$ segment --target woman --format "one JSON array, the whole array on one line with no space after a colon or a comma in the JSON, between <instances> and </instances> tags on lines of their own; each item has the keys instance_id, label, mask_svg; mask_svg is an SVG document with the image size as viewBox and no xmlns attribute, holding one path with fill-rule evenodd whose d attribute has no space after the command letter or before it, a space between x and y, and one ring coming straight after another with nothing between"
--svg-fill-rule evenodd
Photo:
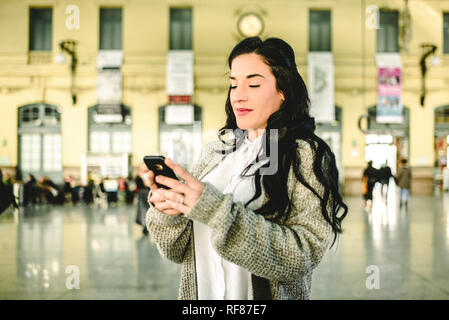
<instances>
[{"instance_id":1,"label":"woman","mask_svg":"<svg viewBox=\"0 0 449 320\"><path fill-rule=\"evenodd\" d=\"M0 214L2 214L11 204L15 207L13 208L18 208L13 191L13 184L12 180L9 175L10 174L6 174L6 184L4 183L2 170L0 170Z\"/></svg>"},{"instance_id":2,"label":"woman","mask_svg":"<svg viewBox=\"0 0 449 320\"><path fill-rule=\"evenodd\" d=\"M242 40L234 49L229 56L230 84L226 104L227 122L219 133L219 140L205 146L191 173L167 158L166 162L184 182L148 173L151 192L149 196L150 208L147 213L147 227L154 238L162 255L177 263L182 263L181 281L179 299L310 299L312 272L322 258L334 234L341 232L341 222L348 211L338 191L338 175L334 157L326 143L314 134L315 124L309 113L309 101L305 85L296 68L294 53L291 47L281 39L273 38L262 41L258 36ZM235 130L234 139L223 142L221 138L230 129ZM168 186L169 190L158 188L155 182ZM344 212L339 218L337 214L341 208ZM230 150L222 150L230 144ZM273 165L277 170L269 172ZM277 147L277 152L268 152Z\"/></svg>"},{"instance_id":3,"label":"woman","mask_svg":"<svg viewBox=\"0 0 449 320\"><path fill-rule=\"evenodd\" d=\"M397 182L398 187L399 185L400 191L400 206L401 208L404 204L407 209L408 207L408 203L410 195L411 181L411 170L408 166L407 163L407 159L401 159L400 169L396 178Z\"/></svg>"},{"instance_id":4,"label":"woman","mask_svg":"<svg viewBox=\"0 0 449 320\"><path fill-rule=\"evenodd\" d=\"M137 174L135 181L138 194L137 213L135 222L143 227L142 231L144 235L148 235L148 231L146 226L145 219L146 213L149 207L148 200L147 202L149 192L149 188L145 185L144 180L142 177L144 173L147 169L145 164L141 162L140 168Z\"/></svg>"}]
</instances>

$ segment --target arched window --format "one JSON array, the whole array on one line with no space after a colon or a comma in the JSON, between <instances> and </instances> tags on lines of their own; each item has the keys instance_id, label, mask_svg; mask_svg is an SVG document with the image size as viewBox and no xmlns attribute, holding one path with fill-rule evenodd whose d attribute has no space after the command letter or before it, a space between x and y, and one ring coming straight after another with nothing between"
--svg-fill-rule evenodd
<instances>
[{"instance_id":1,"label":"arched window","mask_svg":"<svg viewBox=\"0 0 449 320\"><path fill-rule=\"evenodd\" d=\"M53 105L41 103L39 104L31 104L23 106L18 109L18 138L19 143L18 154L19 164L22 174L32 174L37 178L44 176L48 176L58 184L62 179L62 156L61 133L61 114L58 107Z\"/></svg>"}]
</instances>

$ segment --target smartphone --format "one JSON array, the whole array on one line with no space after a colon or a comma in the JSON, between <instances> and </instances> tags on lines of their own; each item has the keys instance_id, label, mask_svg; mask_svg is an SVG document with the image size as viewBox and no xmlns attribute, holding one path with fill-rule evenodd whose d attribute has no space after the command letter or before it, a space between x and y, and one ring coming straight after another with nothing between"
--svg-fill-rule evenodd
<instances>
[{"instance_id":1,"label":"smartphone","mask_svg":"<svg viewBox=\"0 0 449 320\"><path fill-rule=\"evenodd\" d=\"M178 180L179 180L174 171L170 168L164 163L165 157L163 156L145 156L143 160L146 165L148 169L154 172L154 177L158 176L156 175L161 175ZM170 189L170 188L164 185L160 184L155 181L158 187L166 189Z\"/></svg>"}]
</instances>

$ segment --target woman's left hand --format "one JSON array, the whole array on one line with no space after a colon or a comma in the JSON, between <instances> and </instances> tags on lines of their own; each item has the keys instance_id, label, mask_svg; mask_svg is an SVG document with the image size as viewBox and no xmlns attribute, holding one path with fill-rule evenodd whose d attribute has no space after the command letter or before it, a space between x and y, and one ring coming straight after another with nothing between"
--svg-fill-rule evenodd
<instances>
[{"instance_id":1,"label":"woman's left hand","mask_svg":"<svg viewBox=\"0 0 449 320\"><path fill-rule=\"evenodd\" d=\"M205 187L204 183L198 180L194 177L183 167L175 163L167 157L164 162L169 167L176 173L179 178L184 180L184 182L160 175L156 176L155 181L170 188L169 190L163 188L159 188L155 191L166 199L165 204L163 209L172 208L187 215L191 209L197 202L201 195ZM184 196L183 202L181 205L182 196Z\"/></svg>"}]
</instances>

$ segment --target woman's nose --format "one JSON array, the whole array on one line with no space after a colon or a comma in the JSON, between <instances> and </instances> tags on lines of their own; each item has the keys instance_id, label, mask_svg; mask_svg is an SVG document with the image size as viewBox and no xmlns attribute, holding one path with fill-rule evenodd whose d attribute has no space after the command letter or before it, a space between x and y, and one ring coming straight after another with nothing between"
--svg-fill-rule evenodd
<instances>
[{"instance_id":1,"label":"woman's nose","mask_svg":"<svg viewBox=\"0 0 449 320\"><path fill-rule=\"evenodd\" d=\"M246 89L240 86L241 87L236 87L231 93L231 102L233 103L237 103L247 101L248 98Z\"/></svg>"}]
</instances>

